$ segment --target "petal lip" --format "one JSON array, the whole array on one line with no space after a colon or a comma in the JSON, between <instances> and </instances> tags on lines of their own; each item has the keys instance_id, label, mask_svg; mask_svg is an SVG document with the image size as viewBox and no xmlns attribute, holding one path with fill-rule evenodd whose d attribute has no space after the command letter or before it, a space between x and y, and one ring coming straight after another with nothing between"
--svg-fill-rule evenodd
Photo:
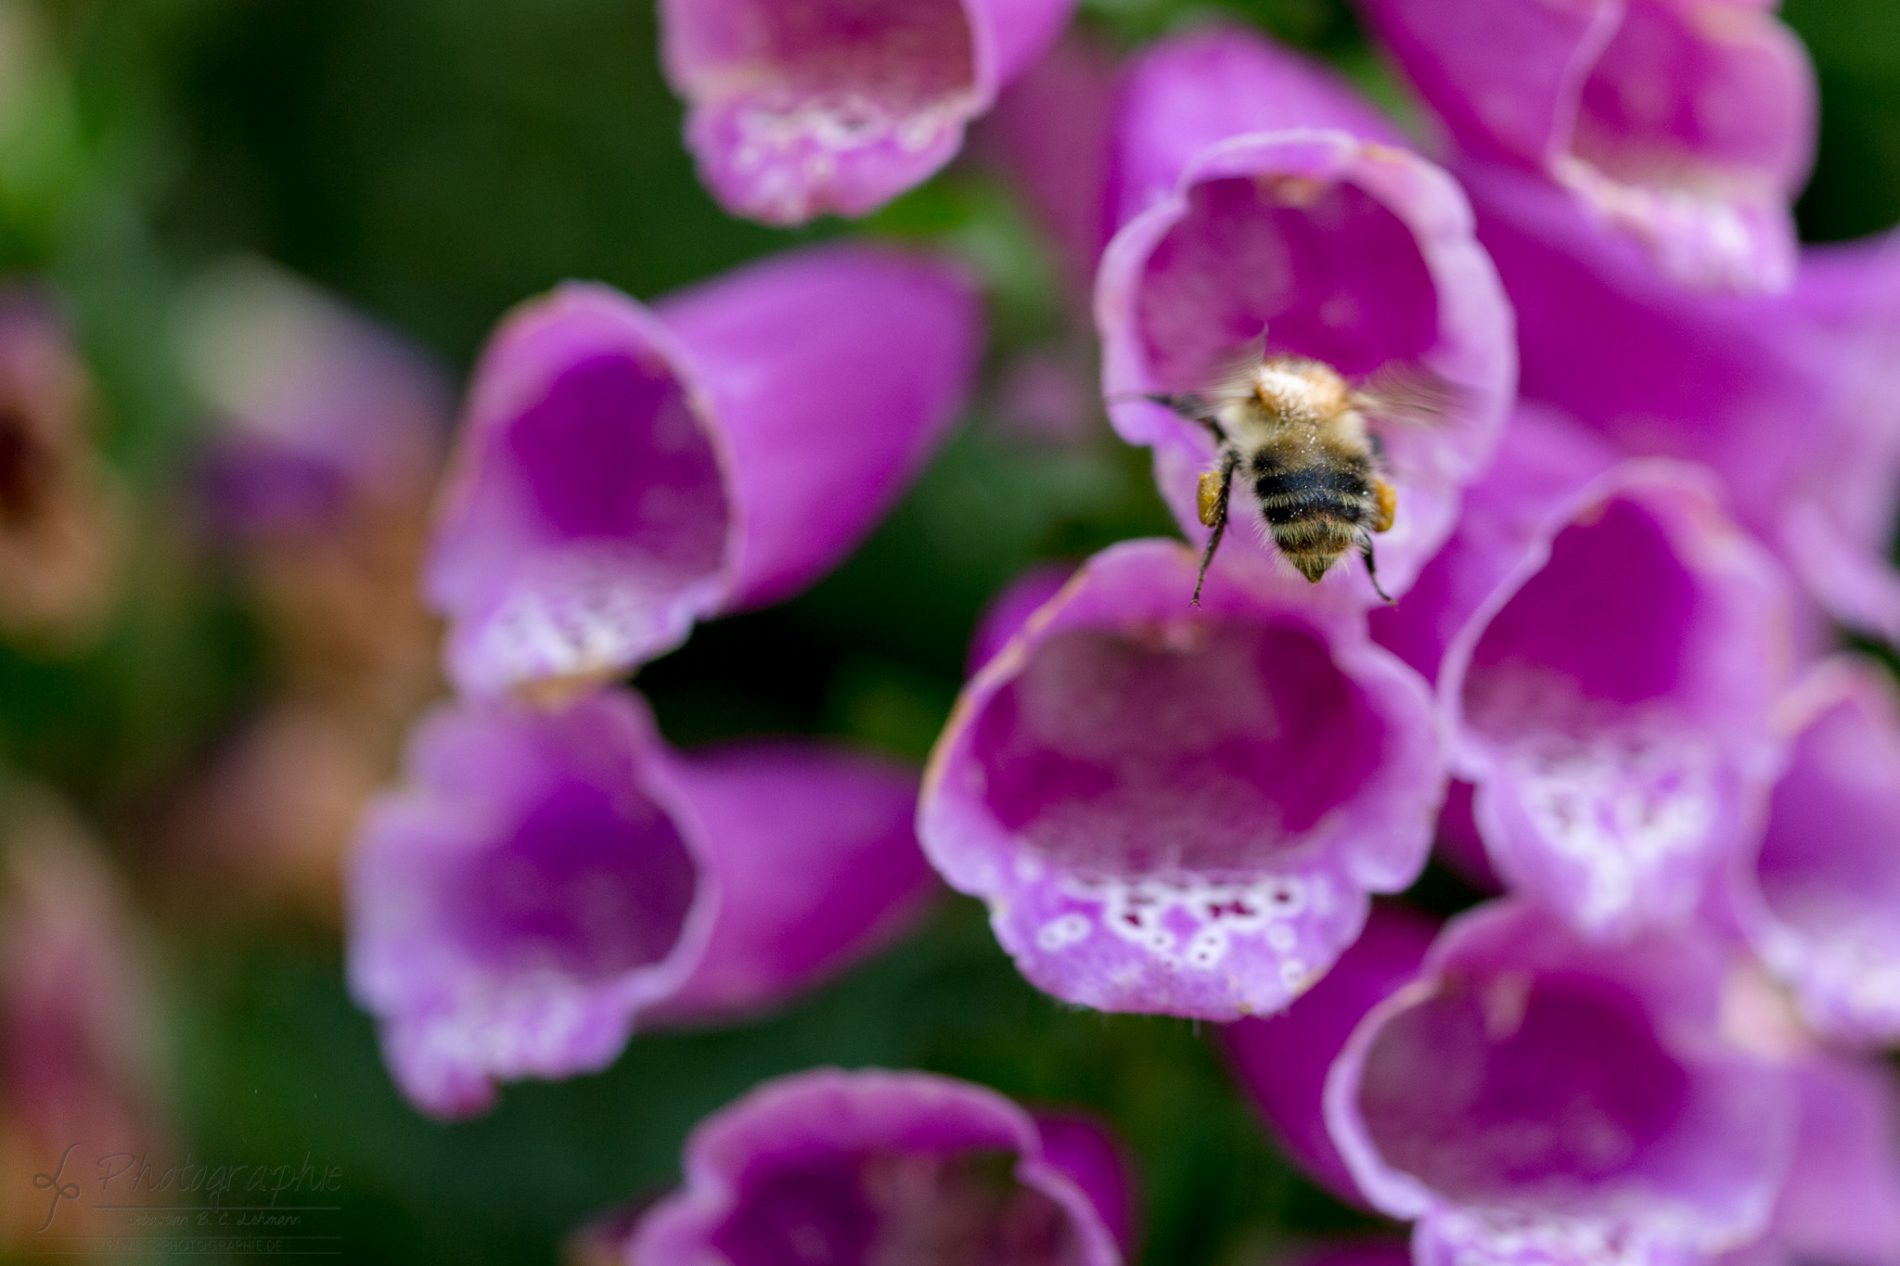
<instances>
[{"instance_id":1,"label":"petal lip","mask_svg":"<svg viewBox=\"0 0 1900 1266\"><path fill-rule=\"evenodd\" d=\"M1900 849L1893 840L1894 823L1900 822L1900 793L1894 789L1890 773L1900 759L1900 695L1886 675L1870 664L1839 655L1812 668L1783 701L1782 714L1791 739L1786 763L1772 793L1764 835L1754 855L1739 860L1729 895L1733 916L1764 965L1791 989L1807 1025L1831 1041L1854 1047L1876 1047L1900 1040L1900 936L1891 931L1893 902L1900 897Z\"/></svg>"},{"instance_id":2,"label":"petal lip","mask_svg":"<svg viewBox=\"0 0 1900 1266\"><path fill-rule=\"evenodd\" d=\"M701 1123L687 1142L684 1159L685 1187L654 1206L635 1234L629 1258L656 1266L685 1266L703 1260L722 1224L746 1203L749 1184L781 1161L852 1160L879 1153L950 1158L963 1151L1001 1151L1015 1155L1013 1175L1022 1188L1049 1200L1058 1208L1079 1252L1078 1266L1117 1266L1121 1251L1086 1192L1045 1154L1038 1124L1015 1103L981 1086L924 1072L820 1068L767 1082Z\"/></svg>"},{"instance_id":3,"label":"petal lip","mask_svg":"<svg viewBox=\"0 0 1900 1266\"><path fill-rule=\"evenodd\" d=\"M989 110L1001 90L1055 41L1073 11L1075 0L941 0L892 13L890 25L867 41L863 16L827 3L775 10L771 0L662 0L662 66L668 80L689 105L685 136L710 193L731 213L778 226L797 226L827 213L862 217L927 179L958 154L968 124Z\"/></svg>"},{"instance_id":4,"label":"petal lip","mask_svg":"<svg viewBox=\"0 0 1900 1266\"><path fill-rule=\"evenodd\" d=\"M842 245L809 248L753 265L648 307L604 286L571 284L519 309L504 322L478 366L465 425L440 504L427 577L429 598L452 622L446 660L459 689L476 697L537 688L556 697L622 674L681 644L701 619L786 598L814 581L853 549L934 450L967 390L981 347L981 311L966 273L935 257L881 247ZM882 346L888 354L867 360L866 346Z\"/></svg>"},{"instance_id":5,"label":"petal lip","mask_svg":"<svg viewBox=\"0 0 1900 1266\"><path fill-rule=\"evenodd\" d=\"M1431 1262L1457 1260L1456 1248L1487 1255L1536 1250L1535 1261L1592 1263L1612 1245L1623 1245L1645 1263L1685 1262L1746 1244L1766 1227L1793 1142L1796 1109L1782 1068L1729 1043L1718 1028L1727 953L1701 934L1652 936L1617 947L1584 941L1524 900L1507 897L1454 919L1427 954L1423 975L1377 1004L1354 1030L1326 1080L1325 1109L1329 1130L1360 1191L1378 1208L1401 1219L1418 1219L1414 1244ZM1586 1055L1583 1094L1604 1097L1588 1080L1588 1061L1631 1058L1675 1088L1652 1102L1608 1100L1602 1111L1639 1113L1629 1125L1609 1116L1601 1124L1640 1142L1620 1174L1558 1176L1543 1185L1522 1176L1533 1158L1519 1153L1511 1164L1484 1171L1484 1121L1474 1115L1458 1133L1481 1148L1467 1157L1445 1156L1435 1178L1405 1170L1380 1144L1362 1106L1375 1048L1432 1008L1476 1010L1477 1039L1496 1052L1553 1014L1548 1000L1539 1018L1537 990L1576 991L1580 986L1618 1000L1606 1016L1630 1027L1621 1038L1591 1038L1625 1043ZM1391 1096L1396 1051L1380 1047L1382 1094ZM1699 1154L1704 1172L1678 1175L1674 1159ZM1436 1041L1475 1036L1444 1020L1438 1023ZM1646 1111L1661 1134L1629 1136ZM1447 1087L1421 1088L1439 1103L1458 1102ZM1550 1161L1579 1163L1552 1139ZM1512 1072L1489 1070L1475 1091ZM1469 1076L1447 1061L1443 1077ZM1655 1044L1647 1051L1623 1049L1632 1041ZM1647 1147L1655 1167L1639 1168Z\"/></svg>"},{"instance_id":6,"label":"petal lip","mask_svg":"<svg viewBox=\"0 0 1900 1266\"><path fill-rule=\"evenodd\" d=\"M882 947L912 923L936 888L911 832L915 775L888 762L832 748L784 741L678 754L665 745L638 697L612 688L549 712L502 702L444 705L412 735L404 784L370 806L348 878L350 992L379 1022L390 1068L407 1097L434 1116L467 1117L491 1106L500 1083L528 1078L558 1079L606 1067L638 1029L740 1021L782 1002Z\"/></svg>"},{"instance_id":7,"label":"petal lip","mask_svg":"<svg viewBox=\"0 0 1900 1266\"><path fill-rule=\"evenodd\" d=\"M1427 433L1388 427L1383 435L1401 507L1399 525L1380 541L1380 580L1398 598L1452 532L1461 487L1477 478L1494 452L1516 387L1514 319L1494 266L1475 237L1471 207L1455 182L1439 169L1406 151L1339 131L1290 130L1232 136L1197 153L1173 192L1155 200L1121 227L1105 253L1097 281L1095 312L1103 348L1103 385L1112 424L1124 440L1152 447L1162 494L1191 541L1206 538L1195 507L1196 478L1212 461L1212 446L1201 428L1135 396L1191 385L1165 381L1147 330L1151 278L1163 252L1207 222L1200 205L1226 182L1250 180L1263 190L1279 181L1298 202L1340 188L1358 191L1408 235L1431 293L1429 321L1434 330L1423 348L1392 345L1375 330L1357 335L1350 350L1366 370L1391 360L1414 361L1460 394L1462 406ZM1234 540L1222 556L1299 591L1290 567ZM1351 567L1339 567L1329 587L1365 608L1378 598ZM1273 313L1254 311L1274 350L1307 351L1272 344ZM1338 247L1349 258L1365 247L1342 238ZM1207 277L1202 286L1229 289L1222 278ZM1253 335L1215 338L1231 345Z\"/></svg>"},{"instance_id":8,"label":"petal lip","mask_svg":"<svg viewBox=\"0 0 1900 1266\"><path fill-rule=\"evenodd\" d=\"M1410 670L1369 642L1355 613L1284 604L1213 576L1199 612L1187 605L1195 561L1178 543L1147 541L1120 545L1090 560L968 683L931 758L917 820L925 851L951 886L987 901L998 940L1033 984L1065 1001L1098 1008L1225 1020L1277 1011L1320 976L1359 932L1371 893L1409 885L1423 864L1444 782L1428 691ZM1290 743L1281 714L1316 710L1332 719L1321 743L1339 749L1330 774L1275 788L1235 782L1241 766L1264 760L1277 769L1305 761L1311 750ZM1045 770L1026 781L1001 775L1005 765ZM1263 670L1282 656L1305 667Z\"/></svg>"},{"instance_id":9,"label":"petal lip","mask_svg":"<svg viewBox=\"0 0 1900 1266\"><path fill-rule=\"evenodd\" d=\"M1491 860L1503 879L1594 936L1624 937L1643 926L1690 920L1756 831L1781 749L1771 710L1794 662L1785 583L1772 561L1726 519L1714 481L1700 467L1643 458L1615 467L1569 498L1453 639L1440 668L1437 690L1454 775L1477 784L1474 813ZM1514 676L1478 663L1488 637L1537 637L1536 632L1501 623L1522 595L1534 594L1559 545L1573 530L1587 533L1617 506L1629 507L1669 540L1689 593L1682 626L1630 627L1625 637L1648 639L1678 634L1695 640L1679 650L1674 684L1635 684L1647 670L1636 668L1628 681L1577 683L1556 695L1542 688L1565 680L1563 666L1511 660L1510 645L1489 652L1512 663ZM1584 848L1606 815L1615 833L1618 849ZM1647 765L1660 755L1678 761L1665 777ZM1718 654L1729 663L1728 686L1716 688ZM1720 639L1697 626L1712 619L1724 624ZM1638 769L1662 780L1653 788L1634 781ZM1484 716L1474 721L1474 690L1483 695Z\"/></svg>"}]
</instances>

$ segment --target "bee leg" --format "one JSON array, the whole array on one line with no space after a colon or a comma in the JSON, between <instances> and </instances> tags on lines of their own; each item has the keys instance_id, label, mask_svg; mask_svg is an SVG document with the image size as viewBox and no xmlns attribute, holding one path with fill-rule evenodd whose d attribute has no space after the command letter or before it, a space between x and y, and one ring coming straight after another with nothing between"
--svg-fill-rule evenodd
<instances>
[{"instance_id":1,"label":"bee leg","mask_svg":"<svg viewBox=\"0 0 1900 1266\"><path fill-rule=\"evenodd\" d=\"M1206 575L1226 529L1231 486L1240 458L1239 452L1229 447L1223 451L1218 472L1210 472L1202 476L1199 492L1199 518L1211 530L1201 561L1191 605L1199 608Z\"/></svg>"},{"instance_id":2,"label":"bee leg","mask_svg":"<svg viewBox=\"0 0 1900 1266\"><path fill-rule=\"evenodd\" d=\"M1358 539L1358 547L1367 569L1369 579L1376 593L1383 602L1391 604L1396 602L1381 586L1377 577L1373 542L1370 535L1362 533Z\"/></svg>"}]
</instances>

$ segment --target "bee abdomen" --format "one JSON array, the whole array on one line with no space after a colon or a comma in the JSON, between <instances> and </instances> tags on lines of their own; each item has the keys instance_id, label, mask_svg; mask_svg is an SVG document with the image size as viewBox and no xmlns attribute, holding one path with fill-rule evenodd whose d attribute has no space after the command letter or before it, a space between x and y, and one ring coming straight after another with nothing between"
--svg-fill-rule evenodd
<instances>
[{"instance_id":1,"label":"bee abdomen","mask_svg":"<svg viewBox=\"0 0 1900 1266\"><path fill-rule=\"evenodd\" d=\"M1373 513L1373 491L1368 476L1351 467L1319 467L1273 469L1258 476L1253 487L1277 547L1301 574L1315 583L1349 549Z\"/></svg>"},{"instance_id":2,"label":"bee abdomen","mask_svg":"<svg viewBox=\"0 0 1900 1266\"><path fill-rule=\"evenodd\" d=\"M1355 525L1367 517L1372 495L1370 480L1353 469L1308 468L1276 471L1260 475L1255 481L1254 489L1262 511L1268 522L1276 527L1314 520L1336 519Z\"/></svg>"}]
</instances>

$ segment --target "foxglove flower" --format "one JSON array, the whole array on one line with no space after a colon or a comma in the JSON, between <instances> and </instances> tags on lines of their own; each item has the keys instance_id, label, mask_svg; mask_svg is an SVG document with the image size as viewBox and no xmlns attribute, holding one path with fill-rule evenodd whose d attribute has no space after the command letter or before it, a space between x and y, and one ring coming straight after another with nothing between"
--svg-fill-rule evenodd
<instances>
[{"instance_id":1,"label":"foxglove flower","mask_svg":"<svg viewBox=\"0 0 1900 1266\"><path fill-rule=\"evenodd\" d=\"M1356 383L1384 367L1400 367L1438 382L1454 403L1429 427L1377 426L1388 476L1400 494L1396 526L1379 539L1380 579L1391 593L1401 594L1453 527L1460 487L1476 477L1490 456L1515 379L1510 316L1492 266L1476 242L1465 197L1443 171L1396 146L1388 125L1325 71L1253 37L1219 31L1165 43L1134 66L1122 104L1116 153L1117 200L1126 218L1102 259L1095 299L1111 418L1123 439L1152 448L1162 494L1192 539L1205 537L1196 512L1197 476L1212 465L1213 447L1203 427L1133 396L1204 389L1237 349L1265 338L1268 352L1314 357ZM1260 567L1269 548L1235 532L1222 557ZM1335 582L1365 606L1377 600L1365 577L1342 565ZM1276 563L1272 574L1291 579L1293 571Z\"/></svg>"},{"instance_id":2,"label":"foxglove flower","mask_svg":"<svg viewBox=\"0 0 1900 1266\"><path fill-rule=\"evenodd\" d=\"M553 714L497 705L446 709L425 720L410 749L407 786L371 806L350 878L351 980L356 998L380 1020L391 1071L413 1102L440 1116L464 1115L487 1108L499 1080L563 1077L604 1067L639 1025L719 1021L762 1009L861 956L905 925L931 887L909 826L915 783L909 772L831 750L783 743L678 755L662 746L642 705L629 694L607 691Z\"/></svg>"},{"instance_id":3,"label":"foxglove flower","mask_svg":"<svg viewBox=\"0 0 1900 1266\"><path fill-rule=\"evenodd\" d=\"M1034 985L1066 1001L1102 1009L1225 1019L1277 1011L1316 980L1361 930L1370 893L1403 889L1421 870L1443 781L1428 695L1414 673L1368 642L1355 615L1280 602L1214 576L1200 610L1188 605L1196 560L1178 545L1150 540L1118 546L1094 558L973 677L933 755L918 819L926 851L952 886L987 901L998 940Z\"/></svg>"},{"instance_id":4,"label":"foxglove flower","mask_svg":"<svg viewBox=\"0 0 1900 1266\"><path fill-rule=\"evenodd\" d=\"M363 505L390 507L426 499L438 478L452 411L452 393L443 371L420 350L304 283L261 262L232 263L208 275L190 293L182 313L183 351L190 382L214 414L205 471L209 508L218 528L245 536L334 531L340 521Z\"/></svg>"},{"instance_id":5,"label":"foxglove flower","mask_svg":"<svg viewBox=\"0 0 1900 1266\"><path fill-rule=\"evenodd\" d=\"M967 125L990 108L1000 90L1043 52L1067 22L1074 0L937 0L868 6L848 0L787 4L777 0L661 0L663 69L688 106L686 137L708 189L730 212L771 224L796 225L826 213L862 216L927 179L957 154Z\"/></svg>"},{"instance_id":6,"label":"foxglove flower","mask_svg":"<svg viewBox=\"0 0 1900 1266\"><path fill-rule=\"evenodd\" d=\"M1678 457L1704 463L1722 476L1733 513L1779 556L1813 599L1840 621L1900 640L1900 578L1889 561L1900 514L1900 379L1900 235L1804 250L1793 290L1786 295L1743 298L1689 294L1656 278L1620 243L1605 240L1559 198L1517 180L1473 181L1483 242L1496 260L1518 315L1524 392L1596 430L1628 454Z\"/></svg>"},{"instance_id":7,"label":"foxglove flower","mask_svg":"<svg viewBox=\"0 0 1900 1266\"><path fill-rule=\"evenodd\" d=\"M521 686L559 689L619 674L683 642L695 620L782 599L817 578L856 544L924 460L950 420L973 371L980 335L974 297L959 274L939 262L865 246L816 248L755 266L648 308L602 286L569 285L515 313L483 355L431 559L429 592L454 625L448 655L451 675L463 690L482 696Z\"/></svg>"},{"instance_id":8,"label":"foxglove flower","mask_svg":"<svg viewBox=\"0 0 1900 1266\"><path fill-rule=\"evenodd\" d=\"M1785 604L1777 570L1723 515L1713 492L1692 468L1654 461L1620 467L1577 494L1453 640L1440 674L1439 689L1455 771L1476 785L1474 812L1493 864L1506 881L1592 935L1623 936L1644 925L1682 922L1694 914L1709 882L1750 844L1776 754L1772 704L1785 683L1790 655Z\"/></svg>"},{"instance_id":9,"label":"foxglove flower","mask_svg":"<svg viewBox=\"0 0 1900 1266\"><path fill-rule=\"evenodd\" d=\"M1842 660L1822 666L1800 685L1790 707L1796 732L1785 771L1774 787L1765 839L1743 877L1739 904L1743 923L1761 959L1795 990L1807 1019L1817 1030L1850 1042L1900 1042L1900 831L1900 701L1885 673Z\"/></svg>"},{"instance_id":10,"label":"foxglove flower","mask_svg":"<svg viewBox=\"0 0 1900 1266\"><path fill-rule=\"evenodd\" d=\"M1686 934L1650 933L1615 948L1582 940L1530 904L1506 902L1482 908L1454 922L1433 946L1420 979L1381 1002L1353 1032L1327 1081L1326 1112L1332 1135L1358 1186L1375 1206L1397 1218L1416 1219L1415 1260L1428 1266L1457 1262L1678 1263L1749 1244L1766 1229L1791 1146L1795 1106L1781 1067L1723 1034L1720 1011L1727 962L1711 942Z\"/></svg>"},{"instance_id":11,"label":"foxglove flower","mask_svg":"<svg viewBox=\"0 0 1900 1266\"><path fill-rule=\"evenodd\" d=\"M1536 170L1605 222L1641 241L1664 271L1691 286L1773 290L1785 287L1792 276L1797 243L1789 205L1808 177L1816 140L1816 85L1805 50L1773 14L1775 0L1587 0L1565 4L1496 0L1359 0L1372 27L1461 146L1479 158Z\"/></svg>"},{"instance_id":12,"label":"foxglove flower","mask_svg":"<svg viewBox=\"0 0 1900 1266\"><path fill-rule=\"evenodd\" d=\"M1114 1266L1123 1256L1096 1203L1125 1203L1120 1175L1091 1168L1079 1175L1064 1168L1074 1143L1057 1149L1032 1117L1012 1102L980 1086L922 1073L825 1069L788 1076L766 1084L700 1124L685 1148L685 1188L656 1205L634 1237L628 1260L644 1266L694 1266L715 1260L735 1266L780 1266L790 1253L811 1262L984 1263L988 1266Z\"/></svg>"},{"instance_id":13,"label":"foxglove flower","mask_svg":"<svg viewBox=\"0 0 1900 1266\"><path fill-rule=\"evenodd\" d=\"M1400 905L1376 903L1363 931L1324 978L1277 1016L1239 1021L1216 1031L1238 1080L1279 1141L1304 1172L1343 1199L1360 1206L1367 1203L1328 1133L1324 1112L1324 1089L1329 1072L1356 1026L1373 1007L1416 978L1438 928L1432 920Z\"/></svg>"},{"instance_id":14,"label":"foxglove flower","mask_svg":"<svg viewBox=\"0 0 1900 1266\"><path fill-rule=\"evenodd\" d=\"M120 506L91 431L91 383L68 333L47 296L32 285L16 283L0 287L0 630L47 647L69 646L88 640L106 619L115 592L122 531Z\"/></svg>"}]
</instances>

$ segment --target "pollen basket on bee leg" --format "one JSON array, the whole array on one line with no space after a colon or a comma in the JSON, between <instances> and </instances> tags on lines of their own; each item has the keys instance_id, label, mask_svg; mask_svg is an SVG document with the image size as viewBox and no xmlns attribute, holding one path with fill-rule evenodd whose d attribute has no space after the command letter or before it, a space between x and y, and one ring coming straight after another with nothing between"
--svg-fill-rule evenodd
<instances>
[{"instance_id":1,"label":"pollen basket on bee leg","mask_svg":"<svg viewBox=\"0 0 1900 1266\"><path fill-rule=\"evenodd\" d=\"M1199 477L1196 502L1199 521L1204 527L1213 528L1218 523L1220 516L1220 504L1223 476L1221 471L1204 471Z\"/></svg>"},{"instance_id":2,"label":"pollen basket on bee leg","mask_svg":"<svg viewBox=\"0 0 1900 1266\"><path fill-rule=\"evenodd\" d=\"M1374 489L1376 511L1372 526L1373 532L1382 533L1389 531L1395 525L1398 500L1397 489L1382 477L1375 480Z\"/></svg>"}]
</instances>

